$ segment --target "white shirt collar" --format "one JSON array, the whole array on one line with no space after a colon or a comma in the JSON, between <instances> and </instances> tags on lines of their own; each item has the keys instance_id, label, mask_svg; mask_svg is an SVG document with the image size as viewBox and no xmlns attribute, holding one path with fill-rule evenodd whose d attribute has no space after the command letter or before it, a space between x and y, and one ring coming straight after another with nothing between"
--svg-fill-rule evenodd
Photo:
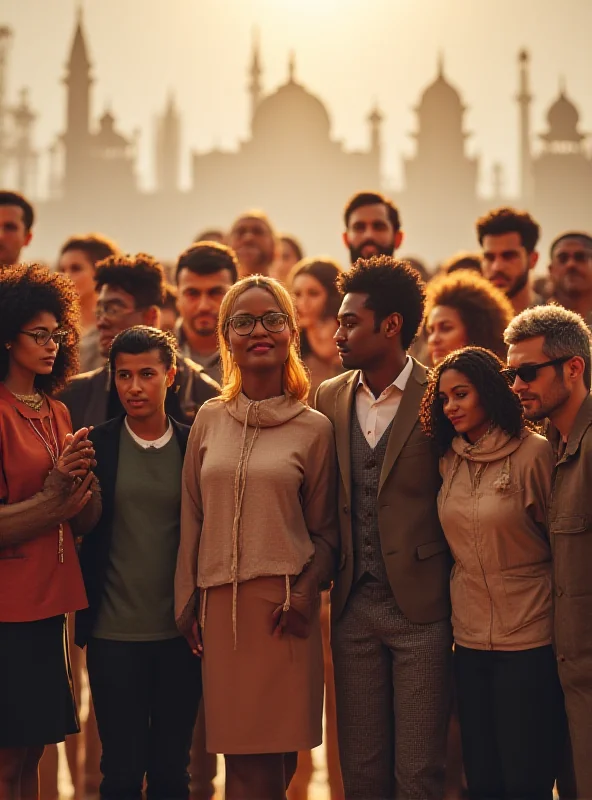
<instances>
[{"instance_id":1,"label":"white shirt collar","mask_svg":"<svg viewBox=\"0 0 592 800\"><path fill-rule=\"evenodd\" d=\"M170 418L166 432L158 440L145 440L136 435L131 429L126 416L125 421L125 425L128 432L134 441L141 447L145 449L155 448L156 449L160 449L166 445L171 439L173 435L173 427Z\"/></svg>"},{"instance_id":2,"label":"white shirt collar","mask_svg":"<svg viewBox=\"0 0 592 800\"><path fill-rule=\"evenodd\" d=\"M406 364L397 377L382 393L381 397L391 392L394 387L403 393L413 370L413 360L408 354L407 357ZM374 397L366 382L363 371L360 371L360 374L358 382L358 387L362 386L364 390L370 393Z\"/></svg>"}]
</instances>

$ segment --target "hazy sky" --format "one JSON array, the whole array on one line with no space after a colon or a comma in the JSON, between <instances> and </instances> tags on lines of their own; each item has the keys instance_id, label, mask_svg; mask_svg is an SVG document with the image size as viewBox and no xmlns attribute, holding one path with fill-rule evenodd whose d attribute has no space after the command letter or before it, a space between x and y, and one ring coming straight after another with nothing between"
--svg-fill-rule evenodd
<instances>
[{"instance_id":1,"label":"hazy sky","mask_svg":"<svg viewBox=\"0 0 592 800\"><path fill-rule=\"evenodd\" d=\"M435 78L438 52L443 54L447 79L460 90L467 108L468 152L481 155L481 187L489 190L492 163L499 160L506 165L508 190L515 191L517 158L516 53L525 46L532 54L533 134L544 131L546 109L557 96L560 78L564 77L568 94L580 107L582 131L592 131L591 52L592 0L317 0L83 0L1 0L0 23L12 27L15 35L9 58L7 94L13 102L21 85L30 86L32 107L39 113L35 136L36 144L45 150L65 124L64 65L72 41L77 6L82 4L89 51L94 68L93 114L96 119L109 104L124 134L140 129L140 177L144 186L152 185L154 118L163 108L168 91L173 89L183 116L183 165L186 184L189 151L221 146L229 149L248 136L247 68L251 55L253 29L259 29L266 91L272 91L286 80L289 51L296 51L296 78L328 105L335 137L352 149L366 147L369 136L366 115L376 99L386 117L383 133L384 171L391 182L400 187L402 155L413 153L414 108L424 87Z\"/></svg>"}]
</instances>

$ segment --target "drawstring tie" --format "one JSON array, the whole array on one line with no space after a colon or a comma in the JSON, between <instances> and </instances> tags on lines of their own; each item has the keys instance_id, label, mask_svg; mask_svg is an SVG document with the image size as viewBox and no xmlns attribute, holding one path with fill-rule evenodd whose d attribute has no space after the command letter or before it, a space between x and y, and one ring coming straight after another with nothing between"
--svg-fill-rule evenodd
<instances>
[{"instance_id":1,"label":"drawstring tie","mask_svg":"<svg viewBox=\"0 0 592 800\"><path fill-rule=\"evenodd\" d=\"M236 651L237 643L237 605L238 581L239 540L241 521L241 513L246 483L248 462L260 430L260 423L257 401L250 401L247 407L244 421L239 460L235 474L234 489L234 515L232 533L232 560L231 564L232 600L232 618L234 647ZM248 441L248 425L251 408L255 411L255 425L252 438Z\"/></svg>"},{"instance_id":2,"label":"drawstring tie","mask_svg":"<svg viewBox=\"0 0 592 800\"><path fill-rule=\"evenodd\" d=\"M232 622L234 649L237 650L237 607L238 585L239 547L241 520L241 513L246 485L248 463L260 430L259 401L249 401L246 411L241 440L241 445L239 459L235 475L234 488L234 514L232 530L232 552L231 571L232 593ZM286 597L282 607L283 612L288 612L291 606L291 589L289 575L285 575ZM207 589L204 589L201 608L200 623L202 630L205 625L207 594ZM252 436L248 438L249 418L252 407L255 414L255 424Z\"/></svg>"}]
</instances>

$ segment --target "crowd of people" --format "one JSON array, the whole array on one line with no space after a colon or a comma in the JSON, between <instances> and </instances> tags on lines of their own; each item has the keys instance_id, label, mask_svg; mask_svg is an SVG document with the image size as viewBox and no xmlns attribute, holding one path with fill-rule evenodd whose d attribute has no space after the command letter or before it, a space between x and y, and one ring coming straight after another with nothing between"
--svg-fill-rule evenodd
<instances>
[{"instance_id":1,"label":"crowd of people","mask_svg":"<svg viewBox=\"0 0 592 800\"><path fill-rule=\"evenodd\" d=\"M540 227L528 212L501 207L476 220L477 251L452 255L431 276L419 262L396 257L404 238L399 210L380 192L359 192L345 206L343 241L349 255L347 268L324 256L306 257L294 235L278 235L266 213L248 210L225 231L205 230L166 268L150 254L128 255L103 233L75 234L64 243L54 265L26 264L23 252L34 234L34 208L21 194L0 191L0 653L0 800L57 800L57 743L64 741L76 800L98 796L109 800L204 800L213 796L218 754L225 756L225 796L231 800L304 800L313 772L311 752L325 737L331 800L521 799L592 798L592 508L588 494L592 472L591 324L592 320L592 235L582 231L559 232L550 248L548 270L535 282ZM89 713L80 720L81 688L90 687Z\"/></svg>"}]
</instances>

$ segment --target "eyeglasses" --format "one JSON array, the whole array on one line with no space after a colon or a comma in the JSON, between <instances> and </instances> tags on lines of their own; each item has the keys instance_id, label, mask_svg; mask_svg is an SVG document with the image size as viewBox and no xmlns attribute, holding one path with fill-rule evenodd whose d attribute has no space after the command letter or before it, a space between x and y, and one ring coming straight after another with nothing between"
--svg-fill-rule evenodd
<instances>
[{"instance_id":1,"label":"eyeglasses","mask_svg":"<svg viewBox=\"0 0 592 800\"><path fill-rule=\"evenodd\" d=\"M586 264L588 261L592 259L592 250L582 250L570 253L566 252L561 252L555 255L555 259L559 265L566 265L571 260L580 265Z\"/></svg>"},{"instance_id":2,"label":"eyeglasses","mask_svg":"<svg viewBox=\"0 0 592 800\"><path fill-rule=\"evenodd\" d=\"M46 346L51 339L59 346L67 342L69 332L63 329L59 329L50 333L50 332L44 330L30 331L21 330L19 332L34 339L37 345L42 346Z\"/></svg>"},{"instance_id":3,"label":"eyeglasses","mask_svg":"<svg viewBox=\"0 0 592 800\"><path fill-rule=\"evenodd\" d=\"M532 364L525 365L515 368L507 368L502 370L501 373L508 381L512 385L518 376L523 383L529 383L536 380L538 371L544 367L561 365L574 356L565 356L538 364Z\"/></svg>"},{"instance_id":4,"label":"eyeglasses","mask_svg":"<svg viewBox=\"0 0 592 800\"><path fill-rule=\"evenodd\" d=\"M108 301L104 303L97 303L95 314L95 318L98 319L102 317L114 321L123 317L126 315L134 313L138 308L131 309L124 306L118 301Z\"/></svg>"},{"instance_id":5,"label":"eyeglasses","mask_svg":"<svg viewBox=\"0 0 592 800\"><path fill-rule=\"evenodd\" d=\"M231 317L228 322L238 336L246 336L251 334L254 330L257 322L260 321L267 332L272 333L280 333L285 329L288 319L288 315L281 312L268 312L260 316L254 316L250 314L242 314Z\"/></svg>"}]
</instances>

